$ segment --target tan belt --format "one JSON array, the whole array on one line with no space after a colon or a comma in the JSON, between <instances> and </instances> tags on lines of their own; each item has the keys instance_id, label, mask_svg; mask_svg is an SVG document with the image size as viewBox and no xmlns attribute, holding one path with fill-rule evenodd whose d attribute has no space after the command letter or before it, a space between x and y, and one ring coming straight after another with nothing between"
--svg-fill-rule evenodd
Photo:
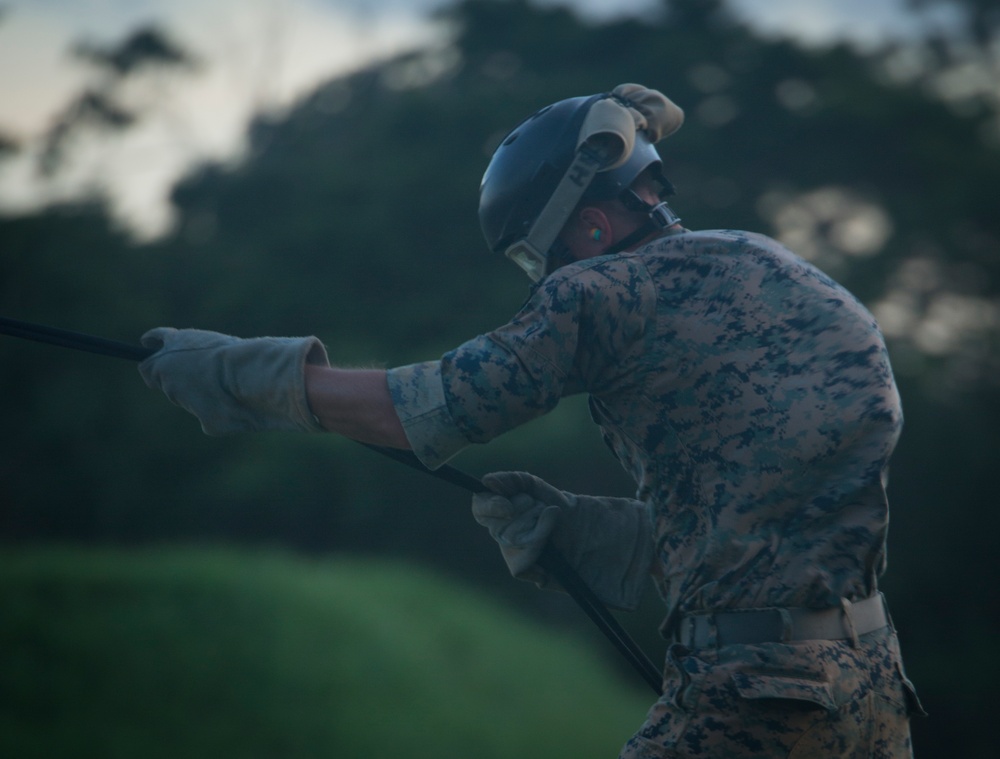
<instances>
[{"instance_id":1,"label":"tan belt","mask_svg":"<svg viewBox=\"0 0 1000 759\"><path fill-rule=\"evenodd\" d=\"M890 621L882 593L878 593L870 598L853 603L844 600L843 606L821 610L801 608L764 608L689 615L681 619L675 638L677 642L690 648L702 648L735 644L750 644L812 640L832 640L853 639L889 625Z\"/></svg>"}]
</instances>

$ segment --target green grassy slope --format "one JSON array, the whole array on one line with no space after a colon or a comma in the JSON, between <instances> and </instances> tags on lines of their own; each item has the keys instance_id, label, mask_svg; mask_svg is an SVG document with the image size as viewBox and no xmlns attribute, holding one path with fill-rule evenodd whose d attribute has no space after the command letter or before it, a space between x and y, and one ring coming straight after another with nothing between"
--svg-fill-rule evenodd
<instances>
[{"instance_id":1,"label":"green grassy slope","mask_svg":"<svg viewBox=\"0 0 1000 759\"><path fill-rule=\"evenodd\" d=\"M23 757L435 757L519 757L611 757L643 718L647 696L612 676L589 650L436 576L406 566L355 560L312 562L281 555L200 550L121 552L66 549L7 551L0 559L0 756Z\"/></svg>"}]
</instances>

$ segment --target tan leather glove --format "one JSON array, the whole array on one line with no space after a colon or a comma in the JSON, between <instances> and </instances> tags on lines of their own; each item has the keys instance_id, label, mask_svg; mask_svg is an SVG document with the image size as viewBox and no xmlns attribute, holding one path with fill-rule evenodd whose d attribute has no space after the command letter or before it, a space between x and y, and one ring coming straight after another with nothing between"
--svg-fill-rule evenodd
<instances>
[{"instance_id":1,"label":"tan leather glove","mask_svg":"<svg viewBox=\"0 0 1000 759\"><path fill-rule=\"evenodd\" d=\"M637 131L645 131L650 141L655 143L679 130L684 121L684 111L660 92L635 83L627 83L615 87L611 94L628 102Z\"/></svg>"},{"instance_id":2,"label":"tan leather glove","mask_svg":"<svg viewBox=\"0 0 1000 759\"><path fill-rule=\"evenodd\" d=\"M158 351L139 365L139 371L148 386L162 390L171 401L198 417L204 433L215 436L251 431L280 430L320 431L321 427L308 406L305 391L304 368L306 364L329 365L325 348L316 337L286 338L267 337L244 339L209 331L190 329L157 328L145 333L141 339L142 345Z\"/></svg>"},{"instance_id":3,"label":"tan leather glove","mask_svg":"<svg viewBox=\"0 0 1000 759\"><path fill-rule=\"evenodd\" d=\"M484 476L482 482L491 491L473 496L472 509L475 519L486 528L498 543L512 576L533 582L544 588L559 589L535 563L549 539L602 602L619 609L632 610L638 605L648 581L653 554L651 521L644 503L633 499L575 495L557 489L539 478L525 472L499 472Z\"/></svg>"}]
</instances>

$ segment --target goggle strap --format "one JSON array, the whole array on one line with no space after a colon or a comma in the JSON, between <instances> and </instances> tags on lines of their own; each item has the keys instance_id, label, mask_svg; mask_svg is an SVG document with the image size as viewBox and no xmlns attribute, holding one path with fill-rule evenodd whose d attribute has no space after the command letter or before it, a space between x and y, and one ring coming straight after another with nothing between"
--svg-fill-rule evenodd
<instances>
[{"instance_id":1,"label":"goggle strap","mask_svg":"<svg viewBox=\"0 0 1000 759\"><path fill-rule=\"evenodd\" d=\"M577 151L572 162L529 231L527 236L515 242L506 249L505 255L524 270L532 280L537 282L545 275L547 254L553 244L595 176L607 161L606 153L585 142Z\"/></svg>"}]
</instances>

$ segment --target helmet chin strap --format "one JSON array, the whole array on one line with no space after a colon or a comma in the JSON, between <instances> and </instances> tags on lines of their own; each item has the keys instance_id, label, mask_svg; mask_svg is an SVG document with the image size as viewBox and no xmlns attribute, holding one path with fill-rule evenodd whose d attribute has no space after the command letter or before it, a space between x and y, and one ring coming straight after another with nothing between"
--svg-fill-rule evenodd
<instances>
[{"instance_id":1,"label":"helmet chin strap","mask_svg":"<svg viewBox=\"0 0 1000 759\"><path fill-rule=\"evenodd\" d=\"M605 250L603 254L614 254L626 250L639 242L655 231L664 230L682 221L664 200L655 205L647 203L631 190L627 190L623 195L622 200L628 209L648 214L647 220L631 233Z\"/></svg>"}]
</instances>

